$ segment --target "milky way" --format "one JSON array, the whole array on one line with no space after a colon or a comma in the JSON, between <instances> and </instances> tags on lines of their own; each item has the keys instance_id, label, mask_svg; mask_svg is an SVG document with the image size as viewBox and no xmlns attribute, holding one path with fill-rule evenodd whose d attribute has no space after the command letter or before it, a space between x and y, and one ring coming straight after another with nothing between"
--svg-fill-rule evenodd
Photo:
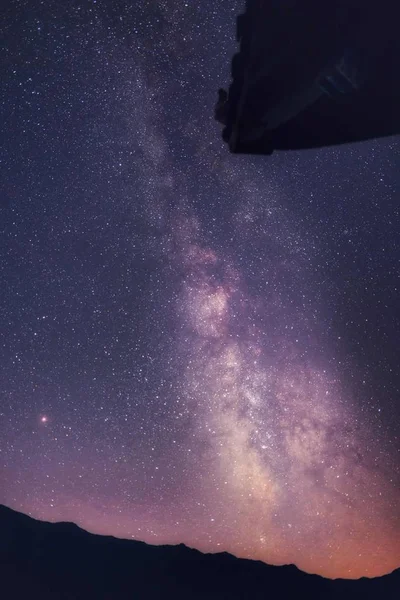
<instances>
[{"instance_id":1,"label":"milky way","mask_svg":"<svg viewBox=\"0 0 400 600\"><path fill-rule=\"evenodd\" d=\"M45 520L73 520L89 530L158 543L183 543L207 551L223 551L275 564L294 563L304 570L330 576L356 577L386 573L399 565L400 547L397 401L400 381L396 354L398 335L398 209L397 140L267 159L229 156L212 117L216 90L229 81L229 60L235 49L234 22L241 3L143 2L138 10L125 3L96 1L69 6L14 3L4 25L7 47L3 138L5 194L2 209L2 317L0 427L0 501Z\"/></svg>"}]
</instances>

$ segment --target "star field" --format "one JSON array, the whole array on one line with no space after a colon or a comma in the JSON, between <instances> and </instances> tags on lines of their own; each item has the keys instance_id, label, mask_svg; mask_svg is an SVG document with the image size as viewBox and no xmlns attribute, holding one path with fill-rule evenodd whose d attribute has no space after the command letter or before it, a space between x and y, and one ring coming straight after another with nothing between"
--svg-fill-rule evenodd
<instances>
[{"instance_id":1,"label":"star field","mask_svg":"<svg viewBox=\"0 0 400 600\"><path fill-rule=\"evenodd\" d=\"M0 260L0 502L45 520L71 520L92 531L157 543L183 543L207 551L224 551L274 564L294 563L301 569L331 577L377 576L400 565L399 370L399 142L394 138L340 148L255 158L229 155L212 115L217 90L229 82L230 59L235 50L234 26L241 2L157 0L139 2L98 0L67 3L12 0L2 23L2 50Z\"/></svg>"}]
</instances>

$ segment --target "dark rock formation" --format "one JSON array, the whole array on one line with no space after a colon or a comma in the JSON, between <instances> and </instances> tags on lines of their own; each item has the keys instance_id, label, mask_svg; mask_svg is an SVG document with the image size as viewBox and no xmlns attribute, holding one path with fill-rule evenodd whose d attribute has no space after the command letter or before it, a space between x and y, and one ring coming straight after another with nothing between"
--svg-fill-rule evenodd
<instances>
[{"instance_id":1,"label":"dark rock formation","mask_svg":"<svg viewBox=\"0 0 400 600\"><path fill-rule=\"evenodd\" d=\"M237 39L240 44L239 52L232 59L232 78L225 110L223 137L233 153L271 154L276 149L284 150L322 147L393 135L400 133L400 36L398 32L400 20L400 3L389 0L325 0L247 0L245 13L237 19Z\"/></svg>"}]
</instances>

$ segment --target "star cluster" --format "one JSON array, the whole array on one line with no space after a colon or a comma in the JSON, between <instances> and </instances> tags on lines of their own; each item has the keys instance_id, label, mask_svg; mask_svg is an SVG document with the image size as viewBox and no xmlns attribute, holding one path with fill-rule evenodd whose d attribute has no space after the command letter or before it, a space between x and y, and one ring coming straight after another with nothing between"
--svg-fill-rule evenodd
<instances>
[{"instance_id":1,"label":"star cluster","mask_svg":"<svg viewBox=\"0 0 400 600\"><path fill-rule=\"evenodd\" d=\"M234 25L240 2L126 1L95 0L69 4L13 1L3 22L2 191L1 217L0 502L47 520L71 520L92 531L157 543L184 543L205 551L223 551L275 564L294 563L304 570L332 577L378 576L400 566L398 406L400 379L397 350L399 331L399 147L396 138L347 147L261 158L229 156L213 118L216 89L229 83L229 62L235 50Z\"/></svg>"}]
</instances>

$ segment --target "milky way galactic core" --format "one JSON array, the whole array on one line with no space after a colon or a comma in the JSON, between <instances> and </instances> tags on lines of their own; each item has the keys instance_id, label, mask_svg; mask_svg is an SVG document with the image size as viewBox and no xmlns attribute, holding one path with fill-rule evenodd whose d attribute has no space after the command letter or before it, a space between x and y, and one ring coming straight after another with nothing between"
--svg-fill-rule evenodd
<instances>
[{"instance_id":1,"label":"milky way galactic core","mask_svg":"<svg viewBox=\"0 0 400 600\"><path fill-rule=\"evenodd\" d=\"M300 569L333 577L379 576L400 565L398 422L399 373L398 362L399 148L397 139L269 158L229 156L213 118L215 91L229 82L228 58L235 51L234 24L242 4L229 1L193 3L163 0L137 3L86 0L78 4L12 2L1 26L5 43L2 155L1 277L0 414L0 502L46 520L71 520L92 531L157 543L184 543L204 551L224 551L274 564L295 563Z\"/></svg>"}]
</instances>

